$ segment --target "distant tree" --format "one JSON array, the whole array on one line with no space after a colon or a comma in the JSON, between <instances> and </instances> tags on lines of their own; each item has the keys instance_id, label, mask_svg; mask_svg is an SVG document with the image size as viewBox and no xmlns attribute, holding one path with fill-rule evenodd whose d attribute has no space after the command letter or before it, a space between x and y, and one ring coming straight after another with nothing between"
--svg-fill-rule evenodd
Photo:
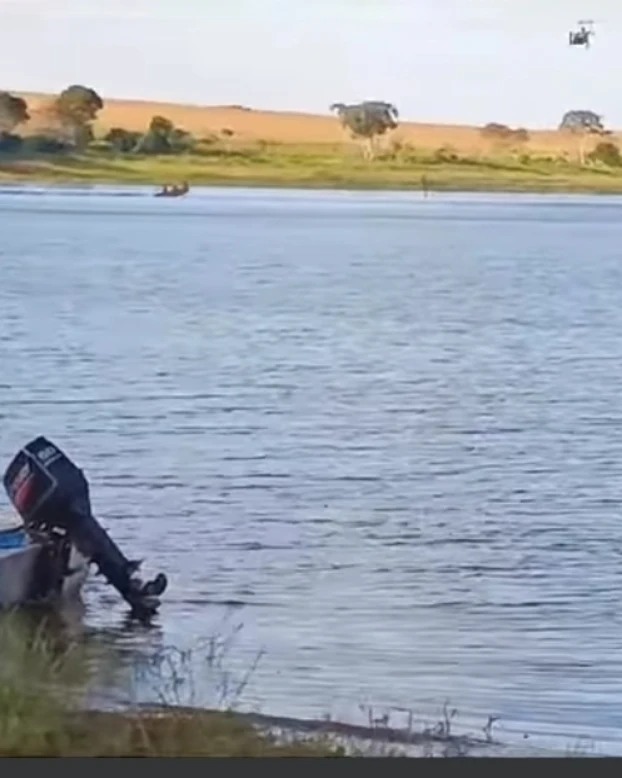
<instances>
[{"instance_id":1,"label":"distant tree","mask_svg":"<svg viewBox=\"0 0 622 778\"><path fill-rule=\"evenodd\" d=\"M331 111L336 113L343 127L350 131L353 137L364 140L366 157L370 159L374 156L376 139L398 126L398 110L392 103L378 101L366 101L359 104L349 105L342 103L335 103L330 106Z\"/></svg>"},{"instance_id":2,"label":"distant tree","mask_svg":"<svg viewBox=\"0 0 622 778\"><path fill-rule=\"evenodd\" d=\"M91 88L81 85L72 85L64 90L56 99L54 105L54 112L66 136L75 147L83 149L93 138L92 124L98 113L104 106L102 98Z\"/></svg>"},{"instance_id":3,"label":"distant tree","mask_svg":"<svg viewBox=\"0 0 622 778\"><path fill-rule=\"evenodd\" d=\"M565 113L559 126L559 130L580 131L587 131L601 134L605 132L605 128L603 122L603 117L590 110L571 110Z\"/></svg>"},{"instance_id":4,"label":"distant tree","mask_svg":"<svg viewBox=\"0 0 622 778\"><path fill-rule=\"evenodd\" d=\"M598 135L602 136L610 134L605 128L603 121L603 117L590 110L572 110L565 113L559 126L560 131L566 131L570 132L578 137L579 141L578 151L579 161L582 166L585 164L585 149L589 136Z\"/></svg>"},{"instance_id":5,"label":"distant tree","mask_svg":"<svg viewBox=\"0 0 622 778\"><path fill-rule=\"evenodd\" d=\"M0 133L11 133L15 127L28 121L30 118L26 101L22 97L17 97L5 91L0 91Z\"/></svg>"},{"instance_id":6,"label":"distant tree","mask_svg":"<svg viewBox=\"0 0 622 778\"><path fill-rule=\"evenodd\" d=\"M610 141L600 141L596 146L592 152L588 155L590 160L595 162L599 162L610 167L618 167L622 166L622 155L618 145Z\"/></svg>"},{"instance_id":7,"label":"distant tree","mask_svg":"<svg viewBox=\"0 0 622 778\"><path fill-rule=\"evenodd\" d=\"M138 152L148 154L166 154L171 153L171 147L169 138L174 129L173 123L165 117L157 115L152 118L147 131L142 137L138 144L137 149Z\"/></svg>"},{"instance_id":8,"label":"distant tree","mask_svg":"<svg viewBox=\"0 0 622 778\"><path fill-rule=\"evenodd\" d=\"M141 133L126 130L118 127L114 127L105 135L103 140L107 142L113 150L119 153L131 153L136 149L142 137Z\"/></svg>"},{"instance_id":9,"label":"distant tree","mask_svg":"<svg viewBox=\"0 0 622 778\"><path fill-rule=\"evenodd\" d=\"M190 151L196 146L196 140L192 135L192 134L180 128L175 128L169 136L169 143L172 153L185 153Z\"/></svg>"},{"instance_id":10,"label":"distant tree","mask_svg":"<svg viewBox=\"0 0 622 778\"><path fill-rule=\"evenodd\" d=\"M504 138L512 134L511 128L503 124L492 122L482 127L481 134L485 137L491 137L493 138L500 137Z\"/></svg>"},{"instance_id":11,"label":"distant tree","mask_svg":"<svg viewBox=\"0 0 622 778\"><path fill-rule=\"evenodd\" d=\"M174 129L174 125L172 121L165 117L157 115L152 118L149 127L149 131L163 136L168 136Z\"/></svg>"},{"instance_id":12,"label":"distant tree","mask_svg":"<svg viewBox=\"0 0 622 778\"><path fill-rule=\"evenodd\" d=\"M175 126L170 120L162 116L157 115L152 118L148 129L138 143L136 149L139 153L156 155L161 154L182 153L191 149L195 142L191 134Z\"/></svg>"},{"instance_id":13,"label":"distant tree","mask_svg":"<svg viewBox=\"0 0 622 778\"><path fill-rule=\"evenodd\" d=\"M527 130L523 128L513 129L506 125L492 122L486 125L481 129L481 133L484 137L496 140L500 140L523 143L529 141L529 134Z\"/></svg>"},{"instance_id":14,"label":"distant tree","mask_svg":"<svg viewBox=\"0 0 622 778\"><path fill-rule=\"evenodd\" d=\"M491 143L500 150L511 151L517 151L520 147L528 142L530 137L528 131L523 128L513 129L503 124L493 122L487 124L481 128L480 133L485 140Z\"/></svg>"},{"instance_id":15,"label":"distant tree","mask_svg":"<svg viewBox=\"0 0 622 778\"><path fill-rule=\"evenodd\" d=\"M231 151L231 142L235 134L233 130L229 128L222 128L220 132L221 136L224 138L226 151L229 152Z\"/></svg>"}]
</instances>

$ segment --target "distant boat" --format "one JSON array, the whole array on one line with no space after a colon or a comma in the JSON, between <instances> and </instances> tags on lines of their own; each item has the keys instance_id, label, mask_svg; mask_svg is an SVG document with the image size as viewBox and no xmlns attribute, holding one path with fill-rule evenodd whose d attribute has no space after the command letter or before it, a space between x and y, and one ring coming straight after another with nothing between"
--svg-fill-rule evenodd
<instances>
[{"instance_id":1,"label":"distant boat","mask_svg":"<svg viewBox=\"0 0 622 778\"><path fill-rule=\"evenodd\" d=\"M157 197L178 197L183 196L189 192L189 186L187 182L185 182L181 185L164 185L162 189L154 194Z\"/></svg>"}]
</instances>

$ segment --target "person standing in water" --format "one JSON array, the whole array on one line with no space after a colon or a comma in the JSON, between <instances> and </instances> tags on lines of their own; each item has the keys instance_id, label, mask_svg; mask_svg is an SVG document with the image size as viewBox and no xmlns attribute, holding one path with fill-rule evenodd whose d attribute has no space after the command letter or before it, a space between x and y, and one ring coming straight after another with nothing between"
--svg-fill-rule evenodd
<instances>
[{"instance_id":1,"label":"person standing in water","mask_svg":"<svg viewBox=\"0 0 622 778\"><path fill-rule=\"evenodd\" d=\"M421 188L423 193L423 197L427 199L428 195L429 187L428 179L426 175L427 174L422 174L421 179Z\"/></svg>"}]
</instances>

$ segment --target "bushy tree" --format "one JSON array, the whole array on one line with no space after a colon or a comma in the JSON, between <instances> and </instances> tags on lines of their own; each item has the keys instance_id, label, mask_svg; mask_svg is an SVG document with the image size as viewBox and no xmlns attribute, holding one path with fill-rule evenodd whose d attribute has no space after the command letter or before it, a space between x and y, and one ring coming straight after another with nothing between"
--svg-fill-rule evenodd
<instances>
[{"instance_id":1,"label":"bushy tree","mask_svg":"<svg viewBox=\"0 0 622 778\"><path fill-rule=\"evenodd\" d=\"M589 159L595 162L599 162L610 167L618 167L622 166L622 156L619 148L617 144L610 141L600 141L589 155Z\"/></svg>"},{"instance_id":2,"label":"bushy tree","mask_svg":"<svg viewBox=\"0 0 622 778\"><path fill-rule=\"evenodd\" d=\"M30 119L27 103L23 98L15 96L5 91L0 91L0 134L11 133L17 126L26 122Z\"/></svg>"},{"instance_id":3,"label":"bushy tree","mask_svg":"<svg viewBox=\"0 0 622 778\"><path fill-rule=\"evenodd\" d=\"M221 128L220 134L224 140L226 152L231 152L231 142L235 134L234 130L230 128Z\"/></svg>"},{"instance_id":4,"label":"bushy tree","mask_svg":"<svg viewBox=\"0 0 622 778\"><path fill-rule=\"evenodd\" d=\"M104 136L104 140L108 143L113 150L119 153L131 153L136 149L142 138L142 133L130 131L118 127L114 127Z\"/></svg>"},{"instance_id":5,"label":"bushy tree","mask_svg":"<svg viewBox=\"0 0 622 778\"><path fill-rule=\"evenodd\" d=\"M506 125L493 122L482 127L481 131L482 137L495 141L513 143L526 143L529 139L529 134L527 130L523 128L513 129Z\"/></svg>"},{"instance_id":6,"label":"bushy tree","mask_svg":"<svg viewBox=\"0 0 622 778\"><path fill-rule=\"evenodd\" d=\"M587 142L587 138L591 135L606 135L610 133L604 128L603 117L590 110L571 110L565 113L559 126L560 131L568 131L578 136L578 151L579 161L581 165L585 165L585 147Z\"/></svg>"},{"instance_id":7,"label":"bushy tree","mask_svg":"<svg viewBox=\"0 0 622 778\"><path fill-rule=\"evenodd\" d=\"M565 113L559 126L560 131L566 130L574 132L578 131L591 133L604 134L605 130L603 122L603 117L590 110L571 110Z\"/></svg>"},{"instance_id":8,"label":"bushy tree","mask_svg":"<svg viewBox=\"0 0 622 778\"><path fill-rule=\"evenodd\" d=\"M136 149L138 153L158 155L167 154L182 153L191 149L195 141L191 134L175 126L168 118L157 115L152 118L148 129L137 144Z\"/></svg>"},{"instance_id":9,"label":"bushy tree","mask_svg":"<svg viewBox=\"0 0 622 778\"><path fill-rule=\"evenodd\" d=\"M150 154L166 154L170 152L169 136L174 129L173 123L165 117L157 115L152 118L148 129L139 142L136 149L139 153Z\"/></svg>"},{"instance_id":10,"label":"bushy tree","mask_svg":"<svg viewBox=\"0 0 622 778\"><path fill-rule=\"evenodd\" d=\"M330 110L336 113L343 126L356 138L365 141L366 156L371 159L374 155L374 148L376 139L398 126L398 110L393 104L381 101L366 101L359 104L353 104L335 103L330 106Z\"/></svg>"},{"instance_id":11,"label":"bushy tree","mask_svg":"<svg viewBox=\"0 0 622 778\"><path fill-rule=\"evenodd\" d=\"M103 100L96 91L91 88L81 85L72 85L65 89L56 99L54 105L54 112L63 130L72 144L77 148L84 148L93 138L92 124L98 113L104 106Z\"/></svg>"},{"instance_id":12,"label":"bushy tree","mask_svg":"<svg viewBox=\"0 0 622 778\"><path fill-rule=\"evenodd\" d=\"M528 131L523 128L513 129L506 125L494 122L490 122L480 129L480 133L484 140L491 144L501 152L516 152L525 144L529 141L530 137Z\"/></svg>"},{"instance_id":13,"label":"bushy tree","mask_svg":"<svg viewBox=\"0 0 622 778\"><path fill-rule=\"evenodd\" d=\"M194 137L188 132L180 128L175 128L169 137L169 142L172 153L183 153L191 151L196 144Z\"/></svg>"}]
</instances>

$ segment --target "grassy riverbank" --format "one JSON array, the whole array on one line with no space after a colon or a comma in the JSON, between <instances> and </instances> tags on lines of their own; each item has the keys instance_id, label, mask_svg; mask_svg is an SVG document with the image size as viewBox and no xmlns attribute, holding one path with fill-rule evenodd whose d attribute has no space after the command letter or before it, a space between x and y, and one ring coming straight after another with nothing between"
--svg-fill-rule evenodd
<instances>
[{"instance_id":1,"label":"grassy riverbank","mask_svg":"<svg viewBox=\"0 0 622 778\"><path fill-rule=\"evenodd\" d=\"M131 663L121 662L112 644L77 632L53 614L18 614L0 617L0 756L118 756L317 757L382 756L437 757L458 756L534 756L546 754L533 747L521 748L498 741L492 730L495 718L469 731L455 722L456 711L447 700L435 724L431 720L418 727L413 713L402 708L384 712L362 705L367 721L355 724L327 718L305 719L255 712L238 712L239 694L251 679L257 660L243 674L233 672L226 658L242 625L233 626L225 634L207 639L200 653L167 647L144 654L138 647ZM112 689L120 710L101 710L101 694ZM200 709L192 704L197 684L201 686L201 698L214 703L215 709ZM160 702L144 706L134 701L150 691Z\"/></svg>"},{"instance_id":2,"label":"grassy riverbank","mask_svg":"<svg viewBox=\"0 0 622 778\"><path fill-rule=\"evenodd\" d=\"M233 714L208 712L185 715L178 713L144 712L129 712L119 713L101 712L73 713L57 707L42 709L42 701L20 697L13 701L12 708L4 708L0 714L0 757L13 756L119 756L154 757L196 756L205 757L326 757L343 756L343 752L336 746L324 745L320 742L299 742L278 743Z\"/></svg>"},{"instance_id":3,"label":"grassy riverbank","mask_svg":"<svg viewBox=\"0 0 622 778\"><path fill-rule=\"evenodd\" d=\"M236 756L269 757L419 756L480 755L495 747L489 731L485 739L452 732L453 713L446 705L438 722L419 731L412 721L392 722L390 714L380 716L369 707L367 723L351 724L326 718L302 719L256 712L238 712L239 696L249 680L260 655L242 675L232 671L226 658L242 625L235 626L225 634L207 639L200 653L167 647L142 656L139 649L131 665L121 664L111 644L82 638L54 615L18 613L0 617L0 756ZM119 710L100 710L102 692L112 688ZM202 687L201 698L214 703L214 709L202 709L192 705L197 683ZM158 704L141 705L134 701L146 694L159 700Z\"/></svg>"},{"instance_id":4,"label":"grassy riverbank","mask_svg":"<svg viewBox=\"0 0 622 778\"><path fill-rule=\"evenodd\" d=\"M90 673L89 662L79 644L69 642L45 623L38 627L12 617L3 617L0 627L0 756L243 756L262 757L285 756L341 756L344 751L334 743L320 737L310 741L301 737L276 740L239 715L226 712L177 709L169 706L149 710L130 706L121 712L85 710Z\"/></svg>"},{"instance_id":5,"label":"grassy riverbank","mask_svg":"<svg viewBox=\"0 0 622 778\"><path fill-rule=\"evenodd\" d=\"M342 147L264 143L230 150L215 147L201 154L152 157L117 156L104 152L90 152L82 156L56 155L28 158L4 158L0 163L0 183L63 184L139 184L158 187L165 183L187 180L191 185L365 189L376 190L421 190L424 182L430 191L460 191L622 193L622 168L599 166L583 167L563 159L545 158L464 158L439 153L418 156L413 153L387 153L370 162L362 159L359 153L344 151Z\"/></svg>"}]
</instances>

